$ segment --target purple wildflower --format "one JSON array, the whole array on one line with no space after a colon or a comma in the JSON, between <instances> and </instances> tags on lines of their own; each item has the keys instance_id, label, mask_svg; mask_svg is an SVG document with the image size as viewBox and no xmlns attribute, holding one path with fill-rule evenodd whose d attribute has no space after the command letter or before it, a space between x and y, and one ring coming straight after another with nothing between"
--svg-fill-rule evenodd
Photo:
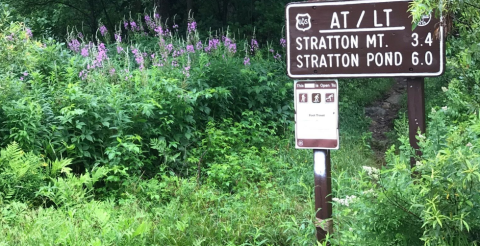
<instances>
[{"instance_id":1,"label":"purple wildflower","mask_svg":"<svg viewBox=\"0 0 480 246\"><path fill-rule=\"evenodd\" d=\"M231 53L236 53L237 50L236 45L235 43L231 43L233 44L229 44L228 49Z\"/></svg>"},{"instance_id":2,"label":"purple wildflower","mask_svg":"<svg viewBox=\"0 0 480 246\"><path fill-rule=\"evenodd\" d=\"M145 21L148 27L152 29L155 27L155 23L154 22L149 15L145 15L145 17L144 15Z\"/></svg>"},{"instance_id":3,"label":"purple wildflower","mask_svg":"<svg viewBox=\"0 0 480 246\"><path fill-rule=\"evenodd\" d=\"M176 57L181 55L180 51L178 51L174 50L172 56L172 57Z\"/></svg>"},{"instance_id":4,"label":"purple wildflower","mask_svg":"<svg viewBox=\"0 0 480 246\"><path fill-rule=\"evenodd\" d=\"M22 77L20 77L20 80L23 81L25 79Z\"/></svg>"},{"instance_id":5,"label":"purple wildflower","mask_svg":"<svg viewBox=\"0 0 480 246\"><path fill-rule=\"evenodd\" d=\"M217 49L218 44L219 46L220 41L217 39L213 39L209 40L209 50L213 48L213 49Z\"/></svg>"},{"instance_id":6,"label":"purple wildflower","mask_svg":"<svg viewBox=\"0 0 480 246\"><path fill-rule=\"evenodd\" d=\"M76 39L72 39L68 44L70 50L74 51L75 52L79 52L80 44L80 42Z\"/></svg>"},{"instance_id":7,"label":"purple wildflower","mask_svg":"<svg viewBox=\"0 0 480 246\"><path fill-rule=\"evenodd\" d=\"M109 71L110 75L114 75L115 73L115 68L111 68L113 69L109 69L111 70Z\"/></svg>"},{"instance_id":8,"label":"purple wildflower","mask_svg":"<svg viewBox=\"0 0 480 246\"><path fill-rule=\"evenodd\" d=\"M223 40L226 47L230 46L230 45L232 41L230 38L224 36L223 38L222 36L222 40Z\"/></svg>"},{"instance_id":9,"label":"purple wildflower","mask_svg":"<svg viewBox=\"0 0 480 246\"><path fill-rule=\"evenodd\" d=\"M130 24L132 31L137 31L139 29L136 23L134 23L136 22L132 20L131 22L130 20Z\"/></svg>"},{"instance_id":10,"label":"purple wildflower","mask_svg":"<svg viewBox=\"0 0 480 246\"><path fill-rule=\"evenodd\" d=\"M280 60L281 56L278 52L274 57L274 59L279 60Z\"/></svg>"},{"instance_id":11,"label":"purple wildflower","mask_svg":"<svg viewBox=\"0 0 480 246\"><path fill-rule=\"evenodd\" d=\"M33 37L32 32L29 28L25 28L27 29L25 30L27 35L29 38Z\"/></svg>"},{"instance_id":12,"label":"purple wildflower","mask_svg":"<svg viewBox=\"0 0 480 246\"><path fill-rule=\"evenodd\" d=\"M127 21L124 21L124 27L127 31L128 30L129 24Z\"/></svg>"},{"instance_id":13,"label":"purple wildflower","mask_svg":"<svg viewBox=\"0 0 480 246\"><path fill-rule=\"evenodd\" d=\"M117 45L117 53L120 54L123 50L123 48L121 46Z\"/></svg>"},{"instance_id":14,"label":"purple wildflower","mask_svg":"<svg viewBox=\"0 0 480 246\"><path fill-rule=\"evenodd\" d=\"M251 50L252 52L257 50L259 47L257 40L253 39L251 41Z\"/></svg>"},{"instance_id":15,"label":"purple wildflower","mask_svg":"<svg viewBox=\"0 0 480 246\"><path fill-rule=\"evenodd\" d=\"M160 17L161 16L157 13L155 13L154 17L155 19L159 19Z\"/></svg>"},{"instance_id":16,"label":"purple wildflower","mask_svg":"<svg viewBox=\"0 0 480 246\"><path fill-rule=\"evenodd\" d=\"M202 42L200 40L196 45L197 50L201 50L203 46Z\"/></svg>"},{"instance_id":17,"label":"purple wildflower","mask_svg":"<svg viewBox=\"0 0 480 246\"><path fill-rule=\"evenodd\" d=\"M174 24L173 27L174 29L178 29L179 26L176 24Z\"/></svg>"},{"instance_id":18,"label":"purple wildflower","mask_svg":"<svg viewBox=\"0 0 480 246\"><path fill-rule=\"evenodd\" d=\"M193 45L187 45L186 50L188 51L186 52L194 53L195 52L194 47Z\"/></svg>"},{"instance_id":19,"label":"purple wildflower","mask_svg":"<svg viewBox=\"0 0 480 246\"><path fill-rule=\"evenodd\" d=\"M92 67L92 69L96 67L102 67L103 65L103 61L109 58L107 57L106 52L106 48L104 43L102 43L98 45L97 52L98 52L96 58L93 62Z\"/></svg>"},{"instance_id":20,"label":"purple wildflower","mask_svg":"<svg viewBox=\"0 0 480 246\"><path fill-rule=\"evenodd\" d=\"M108 31L105 25L102 25L100 28L100 32L102 36L105 36Z\"/></svg>"},{"instance_id":21,"label":"purple wildflower","mask_svg":"<svg viewBox=\"0 0 480 246\"><path fill-rule=\"evenodd\" d=\"M269 52L274 53L274 50L273 49L269 49Z\"/></svg>"},{"instance_id":22,"label":"purple wildflower","mask_svg":"<svg viewBox=\"0 0 480 246\"><path fill-rule=\"evenodd\" d=\"M79 73L79 77L83 80L85 80L87 76L88 72L89 71L83 70Z\"/></svg>"},{"instance_id":23,"label":"purple wildflower","mask_svg":"<svg viewBox=\"0 0 480 246\"><path fill-rule=\"evenodd\" d=\"M174 47L173 48L173 44L168 44L166 47L169 52L171 52L172 51Z\"/></svg>"},{"instance_id":24,"label":"purple wildflower","mask_svg":"<svg viewBox=\"0 0 480 246\"><path fill-rule=\"evenodd\" d=\"M89 48L85 47L83 49L82 47L81 54L83 57L87 57L89 54L88 49Z\"/></svg>"},{"instance_id":25,"label":"purple wildflower","mask_svg":"<svg viewBox=\"0 0 480 246\"><path fill-rule=\"evenodd\" d=\"M84 37L83 33L81 32L80 31L77 35L78 38L83 39Z\"/></svg>"},{"instance_id":26,"label":"purple wildflower","mask_svg":"<svg viewBox=\"0 0 480 246\"><path fill-rule=\"evenodd\" d=\"M144 68L144 56L140 51L139 53L138 49L132 49L132 53L135 54L135 60L140 67L140 70L143 70Z\"/></svg>"},{"instance_id":27,"label":"purple wildflower","mask_svg":"<svg viewBox=\"0 0 480 246\"><path fill-rule=\"evenodd\" d=\"M197 23L194 21L190 23L188 23L188 28L187 28L189 32L193 32L195 31L197 27Z\"/></svg>"},{"instance_id":28,"label":"purple wildflower","mask_svg":"<svg viewBox=\"0 0 480 246\"><path fill-rule=\"evenodd\" d=\"M250 58L246 57L245 56L243 64L246 65L244 66L250 65Z\"/></svg>"},{"instance_id":29,"label":"purple wildflower","mask_svg":"<svg viewBox=\"0 0 480 246\"><path fill-rule=\"evenodd\" d=\"M188 79L190 76L189 69L190 71L190 66L186 66L188 67L184 67L185 72L184 70L183 73L184 74L185 74Z\"/></svg>"},{"instance_id":30,"label":"purple wildflower","mask_svg":"<svg viewBox=\"0 0 480 246\"><path fill-rule=\"evenodd\" d=\"M116 32L115 37L116 42L121 43L122 42L122 38L120 34L118 32L117 34Z\"/></svg>"},{"instance_id":31,"label":"purple wildflower","mask_svg":"<svg viewBox=\"0 0 480 246\"><path fill-rule=\"evenodd\" d=\"M280 44L282 47L286 47L286 39L282 38L280 40Z\"/></svg>"},{"instance_id":32,"label":"purple wildflower","mask_svg":"<svg viewBox=\"0 0 480 246\"><path fill-rule=\"evenodd\" d=\"M163 34L163 30L161 26L159 26L154 29L154 30L157 34L157 36L161 36Z\"/></svg>"},{"instance_id":33,"label":"purple wildflower","mask_svg":"<svg viewBox=\"0 0 480 246\"><path fill-rule=\"evenodd\" d=\"M27 72L23 72L23 74L25 77L29 75L29 73Z\"/></svg>"},{"instance_id":34,"label":"purple wildflower","mask_svg":"<svg viewBox=\"0 0 480 246\"><path fill-rule=\"evenodd\" d=\"M174 60L173 60L171 64L173 67L178 67L178 62Z\"/></svg>"}]
</instances>

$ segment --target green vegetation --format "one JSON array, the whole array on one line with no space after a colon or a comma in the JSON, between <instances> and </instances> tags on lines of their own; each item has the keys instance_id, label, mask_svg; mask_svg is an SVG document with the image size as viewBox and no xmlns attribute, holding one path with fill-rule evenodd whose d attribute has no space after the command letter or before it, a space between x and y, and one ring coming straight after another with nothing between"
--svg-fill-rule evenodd
<instances>
[{"instance_id":1,"label":"green vegetation","mask_svg":"<svg viewBox=\"0 0 480 246\"><path fill-rule=\"evenodd\" d=\"M291 1L285 0L212 0L208 1L194 0L76 0L1 0L0 3L9 4L11 11L27 17L26 22L36 36L48 35L47 36L65 37L65 31L74 27L90 38L97 37L99 28L104 25L110 30L128 30L122 25L117 25L121 21L132 21L147 24L144 13L151 14L155 12L160 19L171 27L177 24L181 33L187 32L187 23L193 16L198 22L199 28L203 30L225 30L229 28L237 38L254 36L263 42L271 41L272 37L279 38L283 35L284 15L285 5ZM208 38L208 33L204 32L202 38ZM108 37L114 39L112 31Z\"/></svg>"},{"instance_id":2,"label":"green vegetation","mask_svg":"<svg viewBox=\"0 0 480 246\"><path fill-rule=\"evenodd\" d=\"M311 245L315 242L312 151L296 150L293 145L293 82L285 74L283 39L262 43L253 38L239 38L228 31L214 33L201 31L193 19L184 24L182 33L150 12L142 16L146 23L129 19L121 22L122 30L100 25L95 40L80 31L70 31L65 42L34 36L19 16L10 16L10 7L0 4L0 123L0 245ZM480 163L479 76L480 8L473 2L449 1L449 15L456 16L447 43L447 68L444 76L427 80L428 133L419 137L424 156L416 156L409 146L406 121L401 116L394 127L398 142L386 152L386 167L380 167L370 147L369 119L364 116L364 107L381 96L392 85L389 79L340 80L340 105L341 149L332 153L332 171L335 231L328 240L335 245L476 245L480 239ZM414 17L437 2L424 0L413 6ZM411 156L417 160L416 168L410 169Z\"/></svg>"},{"instance_id":3,"label":"green vegetation","mask_svg":"<svg viewBox=\"0 0 480 246\"><path fill-rule=\"evenodd\" d=\"M426 86L428 121L427 134L418 136L423 156L415 156L409 145L406 121L401 119L396 122L396 127L399 138L399 146L392 146L386 154L387 166L379 170L367 168L360 175L346 171L346 175L356 176L356 187L349 189L344 185L340 187L348 190L342 198L350 196L349 206L345 206L345 199L336 203L336 220L346 223L340 223L335 244L358 245L478 245L480 241L480 190L478 189L480 180L479 142L480 130L479 106L480 92L479 68L480 62L478 53L480 38L478 27L480 23L480 9L476 1L440 1L420 0L411 5L414 18L440 5L447 17L443 23L450 32L447 42L447 62L445 75L438 78L426 79ZM417 163L415 169L410 169L410 159L413 155Z\"/></svg>"}]
</instances>

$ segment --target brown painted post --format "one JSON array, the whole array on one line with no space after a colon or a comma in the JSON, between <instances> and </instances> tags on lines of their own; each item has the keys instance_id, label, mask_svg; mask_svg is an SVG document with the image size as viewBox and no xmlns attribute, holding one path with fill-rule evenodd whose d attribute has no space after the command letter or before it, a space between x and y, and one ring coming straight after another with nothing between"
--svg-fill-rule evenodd
<instances>
[{"instance_id":1,"label":"brown painted post","mask_svg":"<svg viewBox=\"0 0 480 246\"><path fill-rule=\"evenodd\" d=\"M322 242L325 240L327 233L332 234L333 230L332 211L331 182L331 174L330 151L323 149L314 149L313 153L314 159L314 180L315 186L314 190L315 198L316 220L315 222L316 226L316 236L318 241Z\"/></svg>"},{"instance_id":2,"label":"brown painted post","mask_svg":"<svg viewBox=\"0 0 480 246\"><path fill-rule=\"evenodd\" d=\"M323 149L313 149L314 163L314 182L315 186L314 189L315 201L316 219L315 223L316 227L316 237L319 242L325 241L327 233L333 234L332 208L331 172L330 151ZM310 0L307 2L321 2L326 0Z\"/></svg>"},{"instance_id":3,"label":"brown painted post","mask_svg":"<svg viewBox=\"0 0 480 246\"><path fill-rule=\"evenodd\" d=\"M425 134L426 129L425 118L425 111L424 88L424 79L422 76L417 78L407 78L407 84L408 108L409 130L409 136L410 144L415 150L416 155L420 156L423 153L419 150L418 141L416 137L419 129L422 134ZM414 167L416 162L413 156L410 161L411 163L411 167Z\"/></svg>"}]
</instances>

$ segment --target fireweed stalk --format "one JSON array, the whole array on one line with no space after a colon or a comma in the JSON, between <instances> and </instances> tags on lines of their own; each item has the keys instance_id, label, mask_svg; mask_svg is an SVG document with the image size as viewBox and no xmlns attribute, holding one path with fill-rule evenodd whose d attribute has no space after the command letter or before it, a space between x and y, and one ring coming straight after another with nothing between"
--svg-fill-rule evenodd
<instances>
[{"instance_id":1,"label":"fireweed stalk","mask_svg":"<svg viewBox=\"0 0 480 246\"><path fill-rule=\"evenodd\" d=\"M169 74L176 73L187 79L191 79L194 72L201 71L196 69L202 56L201 68L208 68L210 57L222 57L226 61L232 60L243 66L248 67L258 59L263 59L260 51L260 45L255 38L238 42L234 38L230 37L228 31L223 35L211 36L205 40L200 40L196 21L187 22L187 34L182 39L178 32L173 33L169 30L176 30L178 25L169 26L165 23L160 23L160 16L146 14L139 17L138 21L131 19L122 21L113 35L114 43L108 46L108 30L104 25L100 24L99 32L106 42L96 44L86 41L81 33L73 34L67 43L69 49L87 61L84 69L78 73L80 79L89 79L91 73L101 73L107 76L114 76L120 78L130 79L133 71L137 68L141 71L146 71L150 69L157 69ZM284 49L280 48L277 52L272 49L262 54L268 54L265 58L281 62ZM148 47L132 46L132 41L151 40L156 40L156 45ZM286 41L283 37L278 44L282 47L286 46ZM125 36L120 35L123 30L129 31ZM244 51L246 56L238 55L243 53L237 51ZM244 48L239 50L239 46ZM108 61L108 66L104 63Z\"/></svg>"}]
</instances>

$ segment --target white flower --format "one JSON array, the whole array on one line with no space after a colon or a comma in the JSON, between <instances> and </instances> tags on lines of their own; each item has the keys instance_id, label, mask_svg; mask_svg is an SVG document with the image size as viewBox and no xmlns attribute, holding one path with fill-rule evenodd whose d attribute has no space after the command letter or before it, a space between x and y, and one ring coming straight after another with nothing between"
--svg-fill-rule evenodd
<instances>
[{"instance_id":1,"label":"white flower","mask_svg":"<svg viewBox=\"0 0 480 246\"><path fill-rule=\"evenodd\" d=\"M447 92L449 90L445 87L443 87L441 88L443 92Z\"/></svg>"},{"instance_id":2,"label":"white flower","mask_svg":"<svg viewBox=\"0 0 480 246\"><path fill-rule=\"evenodd\" d=\"M433 107L432 109L432 113L436 113L436 111Z\"/></svg>"},{"instance_id":3,"label":"white flower","mask_svg":"<svg viewBox=\"0 0 480 246\"><path fill-rule=\"evenodd\" d=\"M472 145L473 144L469 142L470 143L467 143L466 147L470 147L471 150L474 146Z\"/></svg>"},{"instance_id":4,"label":"white flower","mask_svg":"<svg viewBox=\"0 0 480 246\"><path fill-rule=\"evenodd\" d=\"M363 169L367 172L368 176L369 176L374 179L378 179L379 173L380 175L380 170L373 167L366 166L362 166Z\"/></svg>"},{"instance_id":5,"label":"white flower","mask_svg":"<svg viewBox=\"0 0 480 246\"><path fill-rule=\"evenodd\" d=\"M364 191L363 190L362 194L367 194L374 193L374 190L372 189L368 189L370 190Z\"/></svg>"},{"instance_id":6,"label":"white flower","mask_svg":"<svg viewBox=\"0 0 480 246\"><path fill-rule=\"evenodd\" d=\"M354 200L357 198L355 195L350 196L346 195L348 196L344 199L334 198L332 198L333 201L338 203L340 204L348 207L353 201Z\"/></svg>"},{"instance_id":7,"label":"white flower","mask_svg":"<svg viewBox=\"0 0 480 246\"><path fill-rule=\"evenodd\" d=\"M446 111L448 108L448 106L444 106L443 108L442 106L442 110Z\"/></svg>"},{"instance_id":8,"label":"white flower","mask_svg":"<svg viewBox=\"0 0 480 246\"><path fill-rule=\"evenodd\" d=\"M416 167L420 167L424 164L419 161L416 161L415 165Z\"/></svg>"}]
</instances>

